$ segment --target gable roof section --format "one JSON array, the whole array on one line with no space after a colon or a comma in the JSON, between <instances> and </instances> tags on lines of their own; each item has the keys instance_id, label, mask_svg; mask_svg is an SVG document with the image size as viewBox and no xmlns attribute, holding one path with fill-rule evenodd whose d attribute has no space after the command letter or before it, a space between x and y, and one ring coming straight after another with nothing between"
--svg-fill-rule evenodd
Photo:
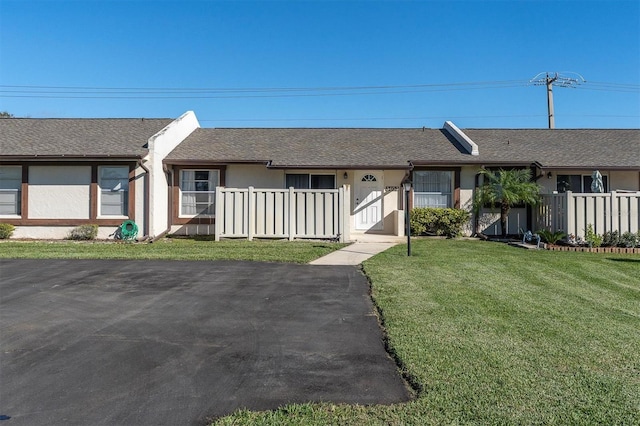
<instances>
[{"instance_id":1,"label":"gable roof section","mask_svg":"<svg viewBox=\"0 0 640 426\"><path fill-rule=\"evenodd\" d=\"M140 158L147 154L146 144L149 138L171 123L172 119L40 119L18 118L16 119L0 119L0 158L6 159L37 158L114 158Z\"/></svg>"},{"instance_id":2,"label":"gable roof section","mask_svg":"<svg viewBox=\"0 0 640 426\"><path fill-rule=\"evenodd\" d=\"M524 163L537 163L544 168L631 169L640 170L640 129L463 129L463 132L479 146L480 158L484 163L500 164L517 162Z\"/></svg>"},{"instance_id":3,"label":"gable roof section","mask_svg":"<svg viewBox=\"0 0 640 426\"><path fill-rule=\"evenodd\" d=\"M189 163L195 160L204 163L248 163L255 162L264 163L276 168L410 168L410 162L421 159L437 159L438 162L455 163L463 162L469 155L446 131L435 129L372 129L334 128L225 128L216 129L208 128L198 128L166 157L165 162L173 164Z\"/></svg>"}]
</instances>

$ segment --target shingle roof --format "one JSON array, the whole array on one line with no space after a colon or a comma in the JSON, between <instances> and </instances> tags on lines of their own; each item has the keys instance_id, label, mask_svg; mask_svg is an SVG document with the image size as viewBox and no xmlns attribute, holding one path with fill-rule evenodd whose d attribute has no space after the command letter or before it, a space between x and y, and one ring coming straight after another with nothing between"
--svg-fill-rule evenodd
<instances>
[{"instance_id":1,"label":"shingle roof","mask_svg":"<svg viewBox=\"0 0 640 426\"><path fill-rule=\"evenodd\" d=\"M169 119L39 119L19 118L17 119L0 119L0 158L5 157L111 157L136 158L146 155L146 144L149 138L173 121Z\"/></svg>"},{"instance_id":2,"label":"shingle roof","mask_svg":"<svg viewBox=\"0 0 640 426\"><path fill-rule=\"evenodd\" d=\"M356 129L334 128L264 128L222 129L200 128L195 131L167 157L167 162L207 161L221 163L244 162L270 162L273 167L331 168L368 167L404 168L411 162L417 164L488 164L531 164L536 162L547 168L622 168L640 169L640 129L462 129L478 145L480 155L474 156L467 153L445 129Z\"/></svg>"},{"instance_id":3,"label":"shingle roof","mask_svg":"<svg viewBox=\"0 0 640 426\"><path fill-rule=\"evenodd\" d=\"M640 129L463 129L464 133L472 139L479 147L481 160L487 163L527 162L532 163L536 162L547 168L581 168L640 169Z\"/></svg>"},{"instance_id":4,"label":"shingle roof","mask_svg":"<svg viewBox=\"0 0 640 426\"><path fill-rule=\"evenodd\" d=\"M235 162L271 162L271 167L332 168L367 167L407 168L410 162L419 159L436 159L447 162L459 162L468 157L457 143L453 143L446 131L435 129L360 129L338 128L268 128L222 129L200 128L195 131L167 157L167 162L176 162L194 160L226 163Z\"/></svg>"}]
</instances>

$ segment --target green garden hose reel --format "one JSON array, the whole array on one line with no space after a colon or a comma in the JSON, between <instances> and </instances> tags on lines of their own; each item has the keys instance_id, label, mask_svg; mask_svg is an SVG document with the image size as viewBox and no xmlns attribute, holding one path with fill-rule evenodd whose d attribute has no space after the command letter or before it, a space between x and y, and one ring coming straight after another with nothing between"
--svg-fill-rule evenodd
<instances>
[{"instance_id":1,"label":"green garden hose reel","mask_svg":"<svg viewBox=\"0 0 640 426\"><path fill-rule=\"evenodd\" d=\"M138 227L135 222L131 220L127 220L122 223L119 229L119 231L116 235L120 237L119 239L126 240L133 240L137 237L138 231Z\"/></svg>"}]
</instances>

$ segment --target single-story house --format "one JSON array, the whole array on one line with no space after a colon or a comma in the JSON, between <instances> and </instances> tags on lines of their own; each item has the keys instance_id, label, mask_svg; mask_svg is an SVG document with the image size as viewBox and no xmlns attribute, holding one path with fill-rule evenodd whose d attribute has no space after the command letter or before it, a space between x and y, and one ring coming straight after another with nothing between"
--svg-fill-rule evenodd
<instances>
[{"instance_id":1,"label":"single-story house","mask_svg":"<svg viewBox=\"0 0 640 426\"><path fill-rule=\"evenodd\" d=\"M577 214L575 208L554 199L590 192L590 178L595 169L603 174L606 194L632 194L628 206L614 211L628 214L629 230L637 231L640 194L640 129L461 129L447 121L441 129L413 128L376 129L352 128L201 128L193 111L175 119L0 119L0 221L16 225L15 238L62 238L76 225L94 223L100 226L99 237L106 238L126 219L137 222L141 236L155 237L167 233L192 234L219 234L223 236L323 237L338 236L343 239L360 232L403 235L405 202L401 182L411 180L410 207L457 207L469 209L475 188L479 185L479 168L528 168L561 213L551 221L548 209L514 208L509 217L509 233L539 227L568 227L567 214ZM484 233L499 233L497 212L487 208L469 224L467 232L472 234L475 222ZM262 213L251 216L256 208Z\"/></svg>"}]
</instances>

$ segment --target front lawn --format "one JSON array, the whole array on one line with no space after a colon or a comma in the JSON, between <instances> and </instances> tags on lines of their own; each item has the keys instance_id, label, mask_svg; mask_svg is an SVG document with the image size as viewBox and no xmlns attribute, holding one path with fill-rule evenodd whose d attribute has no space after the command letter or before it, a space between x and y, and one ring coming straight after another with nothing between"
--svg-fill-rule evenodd
<instances>
[{"instance_id":1,"label":"front lawn","mask_svg":"<svg viewBox=\"0 0 640 426\"><path fill-rule=\"evenodd\" d=\"M372 281L372 294L383 318L391 349L417 393L417 399L407 404L368 407L330 404L291 405L272 412L258 413L243 411L217 421L222 425L241 424L416 424L640 424L640 256L620 255L523 250L498 243L457 240L417 240L412 243L413 257L406 257L406 246L397 246L365 262L363 268Z\"/></svg>"},{"instance_id":2,"label":"front lawn","mask_svg":"<svg viewBox=\"0 0 640 426\"><path fill-rule=\"evenodd\" d=\"M345 246L347 244L313 241L301 241L261 240L248 241L244 240L225 240L217 242L204 239L166 238L153 243L137 243L93 241L89 242L63 241L0 241L0 258L48 258L71 259L149 259L194 260L240 260L299 263L307 263Z\"/></svg>"}]
</instances>

